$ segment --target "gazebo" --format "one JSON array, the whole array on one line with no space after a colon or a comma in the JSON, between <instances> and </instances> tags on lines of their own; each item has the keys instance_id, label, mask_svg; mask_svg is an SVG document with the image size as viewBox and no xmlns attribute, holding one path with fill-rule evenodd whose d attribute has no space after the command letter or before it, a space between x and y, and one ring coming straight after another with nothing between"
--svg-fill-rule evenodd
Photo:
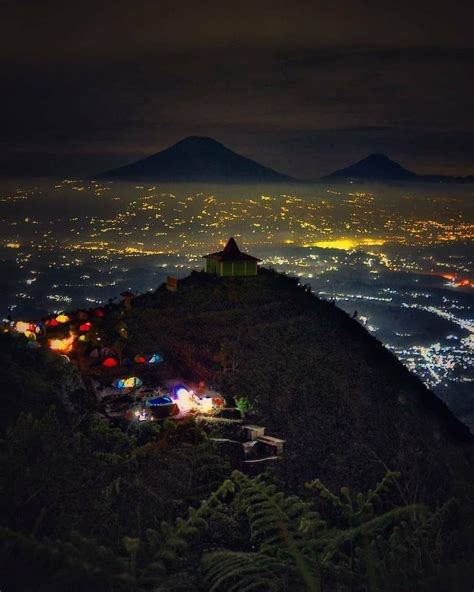
<instances>
[{"instance_id":1,"label":"gazebo","mask_svg":"<svg viewBox=\"0 0 474 592\"><path fill-rule=\"evenodd\" d=\"M248 254L241 252L234 238L231 237L222 251L202 256L206 259L206 267L205 269L207 273L216 274L221 277L244 276L253 276L257 275L257 265L261 260Z\"/></svg>"}]
</instances>

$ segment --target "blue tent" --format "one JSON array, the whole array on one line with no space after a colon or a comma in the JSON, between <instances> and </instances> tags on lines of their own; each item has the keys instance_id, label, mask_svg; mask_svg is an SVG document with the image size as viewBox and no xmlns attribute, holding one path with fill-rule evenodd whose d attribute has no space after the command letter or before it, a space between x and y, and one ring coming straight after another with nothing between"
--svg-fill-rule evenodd
<instances>
[{"instance_id":1,"label":"blue tent","mask_svg":"<svg viewBox=\"0 0 474 592\"><path fill-rule=\"evenodd\" d=\"M163 358L161 355L154 353L156 354L154 354L148 358L147 363L150 364L154 364L163 362Z\"/></svg>"},{"instance_id":2,"label":"blue tent","mask_svg":"<svg viewBox=\"0 0 474 592\"><path fill-rule=\"evenodd\" d=\"M175 415L179 413L179 408L172 400L169 396L160 396L147 401L146 404L147 409L151 412L152 416L157 419L163 419L167 417Z\"/></svg>"}]
</instances>

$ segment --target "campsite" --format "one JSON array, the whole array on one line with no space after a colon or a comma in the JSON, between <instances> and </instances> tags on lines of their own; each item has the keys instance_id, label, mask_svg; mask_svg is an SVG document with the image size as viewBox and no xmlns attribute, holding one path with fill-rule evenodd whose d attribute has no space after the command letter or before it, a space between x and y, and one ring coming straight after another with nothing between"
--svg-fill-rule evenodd
<instances>
[{"instance_id":1,"label":"campsite","mask_svg":"<svg viewBox=\"0 0 474 592\"><path fill-rule=\"evenodd\" d=\"M5 527L0 533L0 545L9 567L9 582L36 592L31 578L65 589L62 583L73 577L78 589L179 591L244 589L248 583L262 590L287 590L291 580L295 590L378 591L377 582L390 576L390 592L411 592L415 581L418 590L444 592L453 581L460 592L471 578L472 440L466 427L354 318L316 295L296 278L259 267L257 274L242 277L196 272L124 301L86 310L66 310L38 320L8 320L3 324L0 345L6 360L3 373L4 447L0 461L5 480L3 491ZM299 545L293 556L282 533L288 532ZM299 568L301 557L307 563L310 576ZM236 267L222 265L224 272L235 272ZM444 534L456 530L455 540ZM351 551L357 544L357 562Z\"/></svg>"}]
</instances>

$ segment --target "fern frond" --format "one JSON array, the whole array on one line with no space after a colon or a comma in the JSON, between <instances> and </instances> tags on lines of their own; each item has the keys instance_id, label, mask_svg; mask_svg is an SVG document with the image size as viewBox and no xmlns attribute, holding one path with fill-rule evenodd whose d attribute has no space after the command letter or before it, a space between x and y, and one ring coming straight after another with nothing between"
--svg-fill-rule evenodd
<instances>
[{"instance_id":1,"label":"fern frond","mask_svg":"<svg viewBox=\"0 0 474 592\"><path fill-rule=\"evenodd\" d=\"M204 582L209 592L249 592L253 591L270 592L276 592L285 590L284 584L285 574L288 570L288 566L278 562L273 558L261 553L232 552L223 550L205 554L202 559L202 566L204 577Z\"/></svg>"},{"instance_id":2,"label":"fern frond","mask_svg":"<svg viewBox=\"0 0 474 592\"><path fill-rule=\"evenodd\" d=\"M396 508L361 524L355 527L337 531L331 531L322 542L327 544L322 559L323 568L327 566L345 542L356 540L359 537L374 537L378 533L389 527L393 527L395 522L413 514L414 511L425 511L424 506L418 505L412 505L400 508Z\"/></svg>"}]
</instances>

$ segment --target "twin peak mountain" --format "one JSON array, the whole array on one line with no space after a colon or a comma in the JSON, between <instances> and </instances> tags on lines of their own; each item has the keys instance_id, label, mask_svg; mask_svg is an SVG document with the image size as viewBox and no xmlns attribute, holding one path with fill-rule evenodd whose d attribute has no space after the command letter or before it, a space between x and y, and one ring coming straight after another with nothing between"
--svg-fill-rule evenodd
<instances>
[{"instance_id":1,"label":"twin peak mountain","mask_svg":"<svg viewBox=\"0 0 474 592\"><path fill-rule=\"evenodd\" d=\"M252 184L278 184L299 183L303 181L276 171L234 152L212 138L193 136L184 139L166 149L148 157L100 174L97 178L102 180L189 183ZM460 178L435 175L418 175L406 169L383 154L374 154L348 167L334 172L321 179L328 181L341 181L360 180L364 181L433 182L474 182L474 176Z\"/></svg>"}]
</instances>

